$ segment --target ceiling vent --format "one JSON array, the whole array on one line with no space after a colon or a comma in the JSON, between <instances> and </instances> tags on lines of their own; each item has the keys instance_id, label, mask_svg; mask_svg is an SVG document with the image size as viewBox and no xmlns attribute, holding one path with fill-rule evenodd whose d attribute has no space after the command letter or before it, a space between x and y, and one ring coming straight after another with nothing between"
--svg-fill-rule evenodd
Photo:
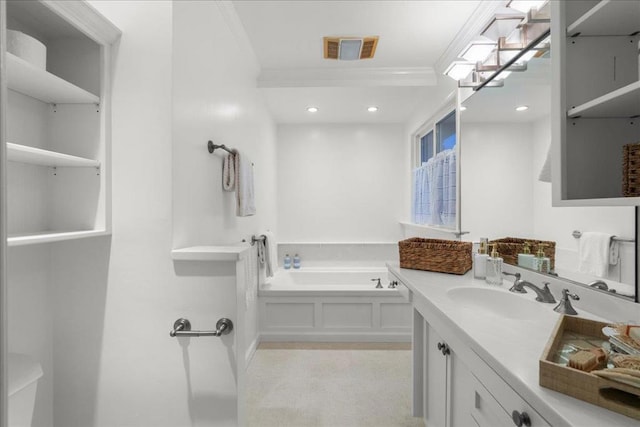
<instances>
[{"instance_id":1,"label":"ceiling vent","mask_svg":"<svg viewBox=\"0 0 640 427\"><path fill-rule=\"evenodd\" d=\"M373 58L375 53L378 41L378 36L373 36L369 37L324 37L324 59L348 60L369 59Z\"/></svg>"}]
</instances>

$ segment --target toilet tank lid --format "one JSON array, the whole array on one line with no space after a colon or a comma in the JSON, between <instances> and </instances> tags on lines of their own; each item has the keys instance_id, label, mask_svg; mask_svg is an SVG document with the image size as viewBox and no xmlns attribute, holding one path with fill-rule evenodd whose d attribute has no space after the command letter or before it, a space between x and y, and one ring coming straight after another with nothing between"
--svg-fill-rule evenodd
<instances>
[{"instance_id":1,"label":"toilet tank lid","mask_svg":"<svg viewBox=\"0 0 640 427\"><path fill-rule=\"evenodd\" d=\"M31 384L37 381L43 374L43 372L40 364L27 355L18 353L8 353L8 394L11 396Z\"/></svg>"}]
</instances>

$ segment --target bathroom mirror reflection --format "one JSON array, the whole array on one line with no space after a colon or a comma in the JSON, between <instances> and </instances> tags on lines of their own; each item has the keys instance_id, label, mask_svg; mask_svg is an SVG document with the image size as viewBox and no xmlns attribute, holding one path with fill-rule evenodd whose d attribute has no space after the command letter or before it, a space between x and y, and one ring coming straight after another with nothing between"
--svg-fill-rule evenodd
<instances>
[{"instance_id":1,"label":"bathroom mirror reflection","mask_svg":"<svg viewBox=\"0 0 640 427\"><path fill-rule=\"evenodd\" d=\"M636 207L551 207L551 183L545 181L543 170L551 141L551 86L550 53L529 60L527 71L514 73L505 78L503 87L487 87L473 93L460 104L464 110L460 114L461 161L463 173L461 177L462 203L462 229L472 232L466 239L478 241L480 237L487 237L491 240L509 237L550 241L555 242L555 264L553 274L585 285L604 286L593 282L604 281L608 289L606 294L635 299L636 233ZM597 275L586 265L584 246L593 235L589 232L607 233L616 236L611 245L610 258ZM537 248L532 246L531 252L535 253ZM581 242L583 247L581 263Z\"/></svg>"}]
</instances>

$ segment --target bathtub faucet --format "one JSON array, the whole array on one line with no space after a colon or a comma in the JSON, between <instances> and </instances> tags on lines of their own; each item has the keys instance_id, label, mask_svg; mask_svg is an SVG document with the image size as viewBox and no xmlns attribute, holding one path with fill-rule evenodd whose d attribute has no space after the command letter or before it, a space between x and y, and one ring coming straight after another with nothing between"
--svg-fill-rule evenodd
<instances>
[{"instance_id":1,"label":"bathtub faucet","mask_svg":"<svg viewBox=\"0 0 640 427\"><path fill-rule=\"evenodd\" d=\"M377 281L376 288L383 288L382 284L381 283L381 278L376 278L378 279L373 278L375 279L371 279L371 281Z\"/></svg>"}]
</instances>

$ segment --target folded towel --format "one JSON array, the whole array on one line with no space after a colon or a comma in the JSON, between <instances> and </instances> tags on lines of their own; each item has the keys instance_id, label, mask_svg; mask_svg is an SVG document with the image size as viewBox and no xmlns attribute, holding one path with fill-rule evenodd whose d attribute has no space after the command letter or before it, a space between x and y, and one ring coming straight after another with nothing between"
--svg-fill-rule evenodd
<instances>
[{"instance_id":1,"label":"folded towel","mask_svg":"<svg viewBox=\"0 0 640 427\"><path fill-rule=\"evenodd\" d=\"M267 277L273 277L277 263L277 247L273 233L267 231L262 235L266 238L264 240L258 242L258 257L261 265L265 267Z\"/></svg>"},{"instance_id":2,"label":"folded towel","mask_svg":"<svg viewBox=\"0 0 640 427\"><path fill-rule=\"evenodd\" d=\"M595 232L583 232L580 238L579 249L579 261L578 270L583 273L590 274L603 278L607 277L609 262L609 251L611 240L613 235L605 233Z\"/></svg>"},{"instance_id":3,"label":"folded towel","mask_svg":"<svg viewBox=\"0 0 640 427\"><path fill-rule=\"evenodd\" d=\"M256 211L254 199L254 191L253 166L251 162L245 155L241 155L238 150L232 150L234 154L229 154L224 158L223 167L222 185L224 191L236 191L236 215L241 217L254 215Z\"/></svg>"},{"instance_id":4,"label":"folded towel","mask_svg":"<svg viewBox=\"0 0 640 427\"><path fill-rule=\"evenodd\" d=\"M235 161L234 154L229 154L224 157L223 163L222 182L222 186L224 191L230 192L235 191L235 178L236 174Z\"/></svg>"}]
</instances>

